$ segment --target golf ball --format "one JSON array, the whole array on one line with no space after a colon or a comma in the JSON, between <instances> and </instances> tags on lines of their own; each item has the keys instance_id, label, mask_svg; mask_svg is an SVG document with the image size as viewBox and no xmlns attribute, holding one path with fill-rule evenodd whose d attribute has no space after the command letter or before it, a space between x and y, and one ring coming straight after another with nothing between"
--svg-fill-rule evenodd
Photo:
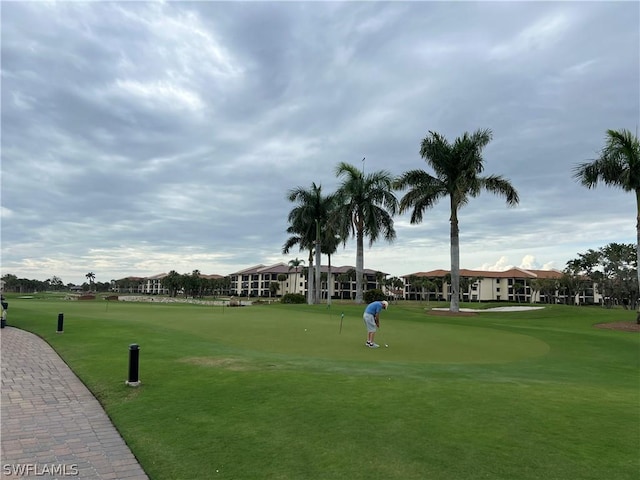
<instances>
[{"instance_id":1,"label":"golf ball","mask_svg":"<svg viewBox=\"0 0 640 480\"><path fill-rule=\"evenodd\" d=\"M388 348L390 346L388 344L384 344L386 345L384 346Z\"/></svg>"}]
</instances>

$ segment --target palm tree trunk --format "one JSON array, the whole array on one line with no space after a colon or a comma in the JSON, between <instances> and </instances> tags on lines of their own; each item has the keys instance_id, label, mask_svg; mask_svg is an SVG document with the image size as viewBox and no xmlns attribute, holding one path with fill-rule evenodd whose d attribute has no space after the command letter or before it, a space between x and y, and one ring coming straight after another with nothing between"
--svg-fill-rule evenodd
<instances>
[{"instance_id":1,"label":"palm tree trunk","mask_svg":"<svg viewBox=\"0 0 640 480\"><path fill-rule=\"evenodd\" d=\"M331 306L332 292L333 281L332 278L331 258L331 254L328 254L328 264L327 285L327 305Z\"/></svg>"},{"instance_id":2,"label":"palm tree trunk","mask_svg":"<svg viewBox=\"0 0 640 480\"><path fill-rule=\"evenodd\" d=\"M636 252L637 256L637 271L639 291L640 291L640 190L636 190L637 210L637 228L636 226L637 234ZM637 306L637 319L636 317L637 324L640 324L640 300Z\"/></svg>"},{"instance_id":3,"label":"palm tree trunk","mask_svg":"<svg viewBox=\"0 0 640 480\"><path fill-rule=\"evenodd\" d=\"M451 200L450 239L451 271L451 289L450 312L459 312L459 284L460 280L459 261L459 229L457 215L457 209L453 197Z\"/></svg>"},{"instance_id":4,"label":"palm tree trunk","mask_svg":"<svg viewBox=\"0 0 640 480\"><path fill-rule=\"evenodd\" d=\"M314 296L315 292L314 287L313 251L311 248L309 251L309 267L307 270L307 301L309 305L314 304Z\"/></svg>"},{"instance_id":5,"label":"palm tree trunk","mask_svg":"<svg viewBox=\"0 0 640 480\"><path fill-rule=\"evenodd\" d=\"M316 259L315 282L315 303L321 303L321 253L320 230L319 223L317 218L315 222L316 228L316 238L315 245L316 253L315 251Z\"/></svg>"},{"instance_id":6,"label":"palm tree trunk","mask_svg":"<svg viewBox=\"0 0 640 480\"><path fill-rule=\"evenodd\" d=\"M356 295L355 300L356 304L363 304L363 281L364 259L364 250L363 245L364 235L362 229L358 229L357 234L356 270Z\"/></svg>"}]
</instances>

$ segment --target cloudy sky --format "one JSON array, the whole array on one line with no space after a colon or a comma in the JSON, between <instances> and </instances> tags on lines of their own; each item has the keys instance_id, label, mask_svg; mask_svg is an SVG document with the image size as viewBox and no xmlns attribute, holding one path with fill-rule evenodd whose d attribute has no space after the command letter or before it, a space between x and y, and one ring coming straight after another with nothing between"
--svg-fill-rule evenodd
<instances>
[{"instance_id":1,"label":"cloudy sky","mask_svg":"<svg viewBox=\"0 0 640 480\"><path fill-rule=\"evenodd\" d=\"M460 211L461 268L502 269L511 266L561 269L579 253L614 242L635 243L635 196L603 185L590 191L572 179L572 167L596 157L608 129L636 129L640 120L640 2L495 2L491 3L365 2L2 2L1 9L2 273L43 280L57 274L65 283L83 283L89 270L102 282L131 275L152 275L168 271L228 274L250 266L307 257L306 252L281 253L291 203L285 198L289 189L320 184L326 194L336 189L335 166L340 162L399 175L408 169L429 168L419 154L419 144L430 130L454 139L466 131L491 128L494 140L484 149L485 174L502 174L520 193L520 205L510 209L502 199L485 192ZM444 201L426 215L422 225L410 225L407 215L395 217L396 242L365 248L365 266L397 276L449 266L448 202ZM331 259L334 265L356 265L353 239Z\"/></svg>"}]
</instances>

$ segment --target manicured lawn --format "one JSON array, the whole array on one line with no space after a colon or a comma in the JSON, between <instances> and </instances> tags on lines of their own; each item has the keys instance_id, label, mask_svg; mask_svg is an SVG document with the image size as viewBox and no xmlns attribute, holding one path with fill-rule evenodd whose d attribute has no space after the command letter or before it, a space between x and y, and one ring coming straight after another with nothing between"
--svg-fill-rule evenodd
<instances>
[{"instance_id":1,"label":"manicured lawn","mask_svg":"<svg viewBox=\"0 0 640 480\"><path fill-rule=\"evenodd\" d=\"M234 308L173 304L145 304L101 301L75 302L43 298L19 299L10 297L9 325L35 332L47 340L94 392L152 479L515 479L639 479L640 464L640 334L593 328L594 323L635 320L635 312L587 307L552 306L539 311L482 313L472 317L446 317L427 315L424 303L395 303L383 314L378 343L390 345L376 350L367 349L359 305L314 306L268 305ZM140 388L126 387L129 344L140 344ZM65 312L64 334L56 335L57 312ZM339 330L341 314L345 313L341 334Z\"/></svg>"}]
</instances>

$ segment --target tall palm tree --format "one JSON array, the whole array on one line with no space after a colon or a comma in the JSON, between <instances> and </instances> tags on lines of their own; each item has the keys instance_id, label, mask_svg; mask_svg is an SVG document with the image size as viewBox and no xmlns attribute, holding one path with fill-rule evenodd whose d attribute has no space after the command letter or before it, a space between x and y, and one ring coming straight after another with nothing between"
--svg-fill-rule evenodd
<instances>
[{"instance_id":1,"label":"tall palm tree","mask_svg":"<svg viewBox=\"0 0 640 480\"><path fill-rule=\"evenodd\" d=\"M413 299L415 300L417 297L417 286L419 279L417 276L412 274L407 277L407 283L408 289L409 299ZM413 298L412 298L411 293L413 293Z\"/></svg>"},{"instance_id":2,"label":"tall palm tree","mask_svg":"<svg viewBox=\"0 0 640 480\"><path fill-rule=\"evenodd\" d=\"M303 248L308 249L310 253L309 262L309 303L316 303L320 297L320 282L321 244L321 231L329 219L329 211L333 201L332 196L323 196L321 185L312 184L309 190L300 187L290 190L288 194L288 201L296 202L296 206L290 212L288 218L291 230L299 235L299 245ZM315 271L313 271L313 256L315 252Z\"/></svg>"},{"instance_id":3,"label":"tall palm tree","mask_svg":"<svg viewBox=\"0 0 640 480\"><path fill-rule=\"evenodd\" d=\"M344 284L350 282L350 278L348 274L346 273L342 273L337 276L338 286L338 296L341 300L343 298Z\"/></svg>"},{"instance_id":4,"label":"tall palm tree","mask_svg":"<svg viewBox=\"0 0 640 480\"><path fill-rule=\"evenodd\" d=\"M89 281L91 290L93 290L93 285L95 278L95 274L92 272L88 272L85 276Z\"/></svg>"},{"instance_id":5,"label":"tall palm tree","mask_svg":"<svg viewBox=\"0 0 640 480\"><path fill-rule=\"evenodd\" d=\"M396 236L392 217L396 214L398 202L393 191L393 178L389 172L382 170L367 174L352 165L342 162L336 166L336 176L343 179L336 193L337 203L335 212L337 217L341 222L340 233L345 242L351 235L356 237L356 303L363 303L364 240L365 236L369 238L369 247L382 236L387 241L392 242Z\"/></svg>"},{"instance_id":6,"label":"tall palm tree","mask_svg":"<svg viewBox=\"0 0 640 480\"><path fill-rule=\"evenodd\" d=\"M278 274L277 277L277 281L281 284L287 280L288 278L289 277L285 274ZM280 285L279 290L283 290L282 285L281 287Z\"/></svg>"},{"instance_id":7,"label":"tall palm tree","mask_svg":"<svg viewBox=\"0 0 640 480\"><path fill-rule=\"evenodd\" d=\"M327 304L331 305L333 285L332 267L331 258L336 251L342 240L338 235L334 233L331 227L324 230L321 242L321 249L322 253L326 254L328 258L327 287Z\"/></svg>"},{"instance_id":8,"label":"tall palm tree","mask_svg":"<svg viewBox=\"0 0 640 480\"><path fill-rule=\"evenodd\" d=\"M312 263L313 255L313 247L309 245L308 240L305 235L304 229L298 225L290 225L286 230L291 236L286 241L282 249L282 254L288 254L295 245L299 245L299 251L308 250L309 254L310 263ZM289 265L289 271L293 268L290 260ZM297 288L294 288L294 293L296 293ZM298 272L296 268L296 278ZM305 263L302 259L301 263Z\"/></svg>"},{"instance_id":9,"label":"tall palm tree","mask_svg":"<svg viewBox=\"0 0 640 480\"><path fill-rule=\"evenodd\" d=\"M294 293L298 292L297 291L298 275L298 269L301 264L304 264L304 260L296 258L292 260L291 259L288 263L289 267L289 270L294 269L296 274L295 279L296 277L294 288Z\"/></svg>"},{"instance_id":10,"label":"tall palm tree","mask_svg":"<svg viewBox=\"0 0 640 480\"><path fill-rule=\"evenodd\" d=\"M478 130L472 134L466 132L455 140L453 144L440 134L430 131L421 143L420 155L434 171L434 175L422 170L411 170L406 172L396 180L395 187L399 189L409 189L400 201L400 213L404 212L412 208L411 224L421 223L425 211L431 208L442 198L449 197L450 207L451 302L450 312L459 312L459 288L460 284L458 211L473 197L477 197L483 190L505 197L508 205L515 205L519 203L518 193L507 179L496 175L480 176L484 169L482 150L492 139L492 132L488 130Z\"/></svg>"},{"instance_id":11,"label":"tall palm tree","mask_svg":"<svg viewBox=\"0 0 640 480\"><path fill-rule=\"evenodd\" d=\"M337 212L338 200L337 196L334 194L326 197L325 202L327 217L326 221L321 231L321 253L327 255L328 260L327 285L327 306L331 305L333 285L332 265L331 261L332 255L336 253L339 245L345 242L341 236L341 222Z\"/></svg>"},{"instance_id":12,"label":"tall palm tree","mask_svg":"<svg viewBox=\"0 0 640 480\"><path fill-rule=\"evenodd\" d=\"M624 129L616 131L609 129L607 133L606 144L602 149L598 158L590 162L581 163L574 167L574 178L589 189L596 187L600 180L606 185L621 188L627 192L635 192L637 212L636 225L637 234L636 251L638 269L638 283L640 292L640 142L637 135L633 135L629 130ZM637 323L640 323L640 309L637 316Z\"/></svg>"}]
</instances>

